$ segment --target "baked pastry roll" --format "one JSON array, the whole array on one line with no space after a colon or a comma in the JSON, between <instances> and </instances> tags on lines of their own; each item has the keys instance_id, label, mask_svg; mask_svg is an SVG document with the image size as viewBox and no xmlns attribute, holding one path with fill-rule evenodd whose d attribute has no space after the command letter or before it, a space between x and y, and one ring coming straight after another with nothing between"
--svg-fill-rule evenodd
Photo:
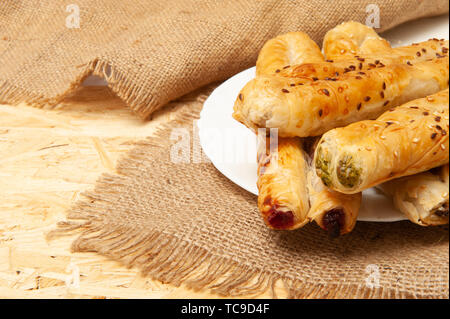
<instances>
[{"instance_id":1,"label":"baked pastry roll","mask_svg":"<svg viewBox=\"0 0 450 319\"><path fill-rule=\"evenodd\" d=\"M333 128L347 125L354 122L370 118L375 118L391 107L396 106L408 101L435 93L448 87L449 58L437 58L430 61L424 61L411 65L396 64L370 70L361 75L354 71L341 75L336 79L317 80L307 84L300 84L291 78L272 76L259 76L247 83L238 96L235 103L233 117L254 131L263 127L279 129L278 134L282 137L297 137L318 136Z\"/></svg>"},{"instance_id":2,"label":"baked pastry roll","mask_svg":"<svg viewBox=\"0 0 450 319\"><path fill-rule=\"evenodd\" d=\"M439 167L439 172L426 172L393 180L378 186L378 188L388 195L392 197L395 206L408 217L409 220L419 225L428 226L448 224L449 220L449 189L448 174L449 164Z\"/></svg>"},{"instance_id":3,"label":"baked pastry roll","mask_svg":"<svg viewBox=\"0 0 450 319\"><path fill-rule=\"evenodd\" d=\"M307 216L310 206L309 196L307 186L307 175L310 170L307 155L303 149L303 141L297 138L277 138L271 146L271 138L266 138L264 134L258 134L257 144L258 178L257 182L258 192L258 208L267 226L273 229L285 230L298 228L309 222ZM258 57L256 67L256 74L261 75L274 74L279 75L282 68L288 65L294 65L306 62L317 62L325 60L317 44L313 41L304 32L292 32L277 37L267 42L263 47Z\"/></svg>"},{"instance_id":4,"label":"baked pastry roll","mask_svg":"<svg viewBox=\"0 0 450 319\"><path fill-rule=\"evenodd\" d=\"M354 123L346 127L334 129L324 134L320 141L315 154L316 172L326 186L343 193L355 193L389 180L422 172L449 163L449 143L448 139L449 123L449 94L448 89L436 94L404 104L385 113L376 120Z\"/></svg>"},{"instance_id":5,"label":"baked pastry roll","mask_svg":"<svg viewBox=\"0 0 450 319\"><path fill-rule=\"evenodd\" d=\"M259 192L258 199L258 208L267 226L273 229L293 230L300 227L310 221L306 218L310 207L309 202L309 196L307 186L307 176L309 169L306 156L302 148L302 141L298 138L284 138L278 139L278 145L270 144L270 138L259 133L258 138L257 158L258 164L258 179L257 184Z\"/></svg>"},{"instance_id":6,"label":"baked pastry roll","mask_svg":"<svg viewBox=\"0 0 450 319\"><path fill-rule=\"evenodd\" d=\"M304 139L307 146L303 146L309 155L308 160L309 167L307 179L310 204L310 209L307 218L315 221L322 229L327 230L331 237L336 237L351 232L356 224L362 200L362 193L350 194L343 194L332 190L326 187L318 176L316 176L313 158L314 150L319 140L318 138Z\"/></svg>"},{"instance_id":7,"label":"baked pastry roll","mask_svg":"<svg viewBox=\"0 0 450 319\"><path fill-rule=\"evenodd\" d=\"M389 43L378 35L373 28L371 28L363 24L353 21L349 21L343 23L328 31L324 37L323 46L324 53L327 59L340 59L354 56L358 53L362 53L361 48L368 44L369 42L381 51L390 47Z\"/></svg>"},{"instance_id":8,"label":"baked pastry roll","mask_svg":"<svg viewBox=\"0 0 450 319\"><path fill-rule=\"evenodd\" d=\"M421 43L417 43L410 46L395 48L386 48L382 51L377 51L381 49L377 46L366 50L367 54L361 54L360 51L356 51L357 55L345 59L333 60L317 63L310 63L299 65L287 65L279 71L281 75L285 77L300 78L304 84L314 79L322 79L337 80L340 74L356 71L360 75L364 75L365 71L377 68L382 68L387 65L398 64L411 64L439 57L447 57L448 53L449 41L433 39Z\"/></svg>"},{"instance_id":9,"label":"baked pastry roll","mask_svg":"<svg viewBox=\"0 0 450 319\"><path fill-rule=\"evenodd\" d=\"M323 62L324 59L320 49L316 43L306 34L302 32L291 32L276 37L266 42L259 54L256 64L256 75L277 73L291 65L306 63Z\"/></svg>"}]
</instances>

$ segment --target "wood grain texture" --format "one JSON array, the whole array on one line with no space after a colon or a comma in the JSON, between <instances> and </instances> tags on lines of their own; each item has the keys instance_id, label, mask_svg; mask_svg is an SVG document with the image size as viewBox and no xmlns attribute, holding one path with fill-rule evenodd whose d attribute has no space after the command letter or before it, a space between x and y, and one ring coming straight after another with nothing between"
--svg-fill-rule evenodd
<instances>
[{"instance_id":1,"label":"wood grain texture","mask_svg":"<svg viewBox=\"0 0 450 319\"><path fill-rule=\"evenodd\" d=\"M173 113L182 102L174 102L155 114L152 121L142 121L129 110L121 100L105 87L84 87L53 109L37 109L25 105L13 106L0 104L0 298L218 298L206 291L194 292L181 287L175 287L142 277L137 269L130 269L94 253L70 253L70 245L74 237L67 237L47 242L45 238L46 233L55 228L55 223L65 219L66 210L79 198L80 193L93 187L99 175L105 172L113 173L117 160L133 147L134 143L152 135L160 124L169 121ZM80 276L79 286L66 283L78 269ZM278 296L283 297L282 287L277 287ZM271 297L268 293L257 297Z\"/></svg>"}]
</instances>

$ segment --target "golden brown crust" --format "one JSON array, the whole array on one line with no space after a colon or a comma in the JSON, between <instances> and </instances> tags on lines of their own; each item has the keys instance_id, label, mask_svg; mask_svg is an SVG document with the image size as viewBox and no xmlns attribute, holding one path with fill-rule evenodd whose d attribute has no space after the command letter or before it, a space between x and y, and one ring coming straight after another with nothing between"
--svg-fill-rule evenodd
<instances>
[{"instance_id":1,"label":"golden brown crust","mask_svg":"<svg viewBox=\"0 0 450 319\"><path fill-rule=\"evenodd\" d=\"M328 31L324 37L323 46L324 52L327 59L340 59L353 56L358 53L362 53L360 47L364 47L366 42L371 42L372 47L374 46L381 51L390 47L389 43L384 39L383 39L370 27L354 21L349 21L343 23Z\"/></svg>"},{"instance_id":2,"label":"golden brown crust","mask_svg":"<svg viewBox=\"0 0 450 319\"><path fill-rule=\"evenodd\" d=\"M295 65L302 64L306 62L310 63L323 61L323 57L319 47L308 35L302 32L292 32L281 35L266 42L259 54L256 65L256 75L277 73L291 65Z\"/></svg>"},{"instance_id":3,"label":"golden brown crust","mask_svg":"<svg viewBox=\"0 0 450 319\"><path fill-rule=\"evenodd\" d=\"M448 172L449 164L443 166L439 169L440 173L437 175L430 172L426 172L393 180L378 186L383 192L392 197L395 206L408 217L408 219L417 224L423 226L428 226L448 224L449 220L449 193Z\"/></svg>"},{"instance_id":4,"label":"golden brown crust","mask_svg":"<svg viewBox=\"0 0 450 319\"><path fill-rule=\"evenodd\" d=\"M354 123L346 127L334 129L323 135L315 154L315 161L318 174L327 186L342 193L355 193L395 178L415 174L448 163L449 159L449 143L448 139L449 127L448 89L431 96L413 101L391 110L385 113L376 120Z\"/></svg>"},{"instance_id":5,"label":"golden brown crust","mask_svg":"<svg viewBox=\"0 0 450 319\"><path fill-rule=\"evenodd\" d=\"M448 56L449 41L434 39L408 46L396 48L388 48L381 51L376 51L380 48L370 48L374 51L362 54L357 51L358 55L350 56L345 59L333 60L329 60L325 62L317 63L308 63L300 65L292 65L281 70L280 75L294 78L298 77L305 78L305 84L309 78L316 78L321 80L326 79L337 79L339 75L354 71L359 73L393 64L412 64L421 62L441 56Z\"/></svg>"},{"instance_id":6,"label":"golden brown crust","mask_svg":"<svg viewBox=\"0 0 450 319\"><path fill-rule=\"evenodd\" d=\"M399 105L407 101L432 94L448 87L449 59L439 58L410 65L396 64L370 70L361 75L354 71L341 75L336 81L328 80L320 80L307 84L298 84L295 79L271 76L259 76L249 82L241 91L235 103L233 117L254 131L259 127L278 128L280 137L303 137L320 135L333 128L347 125L353 122L369 118L375 118L391 107Z\"/></svg>"},{"instance_id":7,"label":"golden brown crust","mask_svg":"<svg viewBox=\"0 0 450 319\"><path fill-rule=\"evenodd\" d=\"M271 150L270 138L262 137L258 137L258 179L257 184L259 192L258 201L258 207L267 226L274 229L282 229L286 230L299 228L308 222L306 218L309 210L309 199L306 181L309 168L302 148L300 139L294 138L278 139L278 145L272 143L272 148Z\"/></svg>"}]
</instances>

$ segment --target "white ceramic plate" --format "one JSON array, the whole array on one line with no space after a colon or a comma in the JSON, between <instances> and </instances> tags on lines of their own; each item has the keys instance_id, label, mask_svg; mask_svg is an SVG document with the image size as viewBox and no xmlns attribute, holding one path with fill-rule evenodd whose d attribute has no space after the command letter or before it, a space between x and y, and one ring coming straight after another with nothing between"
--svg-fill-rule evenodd
<instances>
[{"instance_id":1,"label":"white ceramic plate","mask_svg":"<svg viewBox=\"0 0 450 319\"><path fill-rule=\"evenodd\" d=\"M257 177L256 148L256 141L255 136L252 132L232 118L232 110L235 99L242 87L255 76L255 68L253 67L234 76L216 88L206 101L197 123L199 130L200 142L204 152L219 171L236 184L257 196L258 192L256 185ZM424 41L432 37L448 39L448 32L449 19L447 15L441 17L416 21L402 25L382 35L390 41L393 46L405 45L415 42ZM363 201L358 220L365 221L390 222L404 220L404 216L392 206L392 201L374 189L369 189L363 192Z\"/></svg>"}]
</instances>

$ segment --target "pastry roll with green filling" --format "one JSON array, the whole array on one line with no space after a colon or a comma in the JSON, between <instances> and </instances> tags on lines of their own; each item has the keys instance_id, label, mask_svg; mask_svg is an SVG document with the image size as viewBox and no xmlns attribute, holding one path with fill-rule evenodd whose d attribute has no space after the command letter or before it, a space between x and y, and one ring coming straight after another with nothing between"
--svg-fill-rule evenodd
<instances>
[{"instance_id":1,"label":"pastry roll with green filling","mask_svg":"<svg viewBox=\"0 0 450 319\"><path fill-rule=\"evenodd\" d=\"M309 220L314 220L322 229L327 230L331 237L336 237L351 232L356 224L361 204L362 197L362 193L350 194L345 194L334 191L326 187L315 172L313 157L315 147L317 146L318 138L304 139L304 148L309 155L308 161L309 167L307 179L310 204L311 206L307 216Z\"/></svg>"},{"instance_id":2,"label":"pastry roll with green filling","mask_svg":"<svg viewBox=\"0 0 450 319\"><path fill-rule=\"evenodd\" d=\"M448 87L449 59L445 57L416 63L412 65L402 64L395 64L369 70L361 74L351 72L344 74L333 80L328 79L313 81L306 84L297 83L295 79L276 76L258 76L245 85L235 101L233 117L254 131L260 128L279 128L278 134L282 137L299 137L318 136L333 128L347 125L353 122L377 117L390 108L421 97L436 93Z\"/></svg>"},{"instance_id":3,"label":"pastry roll with green filling","mask_svg":"<svg viewBox=\"0 0 450 319\"><path fill-rule=\"evenodd\" d=\"M392 198L395 206L398 209L413 222L419 225L428 226L448 224L449 220L449 182L448 178L449 164L439 167L439 172L426 172L393 180L382 184L377 187Z\"/></svg>"},{"instance_id":4,"label":"pastry roll with green filling","mask_svg":"<svg viewBox=\"0 0 450 319\"><path fill-rule=\"evenodd\" d=\"M449 94L448 89L422 99L415 100L386 112L376 120L361 121L342 128L336 128L324 134L321 139L315 153L316 172L326 186L343 193L352 194L393 179L426 171L445 164L449 162Z\"/></svg>"}]
</instances>

